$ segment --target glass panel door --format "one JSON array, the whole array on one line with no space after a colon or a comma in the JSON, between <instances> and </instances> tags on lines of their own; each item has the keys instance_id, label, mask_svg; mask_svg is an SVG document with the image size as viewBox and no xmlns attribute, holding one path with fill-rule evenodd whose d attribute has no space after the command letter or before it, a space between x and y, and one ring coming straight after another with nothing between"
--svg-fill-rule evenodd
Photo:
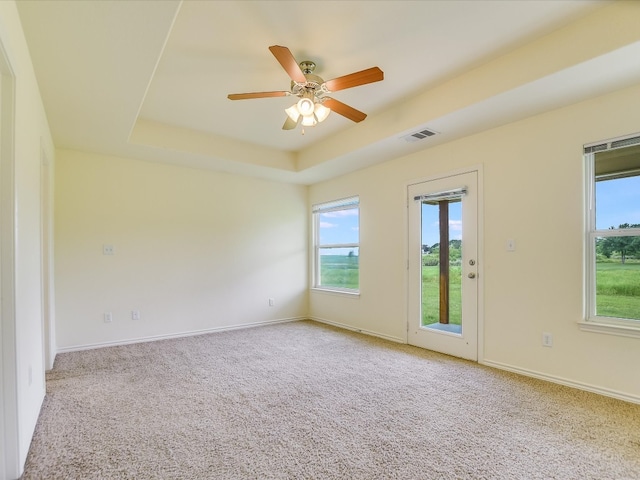
<instances>
[{"instance_id":1,"label":"glass panel door","mask_svg":"<svg viewBox=\"0 0 640 480\"><path fill-rule=\"evenodd\" d=\"M473 171L408 186L409 236L409 248L408 343L425 348L468 359L477 360L477 345L478 327L477 322L478 288L477 227L477 172Z\"/></svg>"}]
</instances>

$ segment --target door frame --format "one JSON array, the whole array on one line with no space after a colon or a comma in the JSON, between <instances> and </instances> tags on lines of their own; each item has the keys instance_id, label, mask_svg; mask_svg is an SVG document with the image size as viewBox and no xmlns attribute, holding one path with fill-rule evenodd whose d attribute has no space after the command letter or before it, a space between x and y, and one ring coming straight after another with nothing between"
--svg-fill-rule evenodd
<instances>
[{"instance_id":1,"label":"door frame","mask_svg":"<svg viewBox=\"0 0 640 480\"><path fill-rule=\"evenodd\" d=\"M415 179L405 182L403 192L403 197L406 203L404 211L405 236L404 243L404 256L406 265L405 282L405 294L406 298L405 309L405 322L404 343L408 344L408 334L410 326L409 289L409 245L410 241L409 230L410 224L409 209L408 188L413 185L441 179L462 174L476 172L477 176L477 260L477 330L477 363L484 363L484 191L483 164L479 164Z\"/></svg>"},{"instance_id":2,"label":"door frame","mask_svg":"<svg viewBox=\"0 0 640 480\"><path fill-rule=\"evenodd\" d=\"M18 354L16 344L15 277L15 182L15 74L5 47L0 38L0 262L0 290L2 294L0 302L0 386L0 479L17 478L22 472L19 451L19 434L18 375Z\"/></svg>"},{"instance_id":3,"label":"door frame","mask_svg":"<svg viewBox=\"0 0 640 480\"><path fill-rule=\"evenodd\" d=\"M43 371L52 370L56 355L55 319L54 310L53 252L53 227L52 202L53 180L52 166L41 139L41 157L40 168L41 190L41 215L40 219L41 237L41 281L42 303L43 357L44 362Z\"/></svg>"}]
</instances>

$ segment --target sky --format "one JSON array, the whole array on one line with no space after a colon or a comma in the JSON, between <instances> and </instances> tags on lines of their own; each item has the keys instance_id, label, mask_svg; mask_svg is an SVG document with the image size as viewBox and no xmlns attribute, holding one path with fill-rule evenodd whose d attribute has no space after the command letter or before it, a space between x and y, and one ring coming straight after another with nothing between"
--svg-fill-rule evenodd
<instances>
[{"instance_id":1,"label":"sky","mask_svg":"<svg viewBox=\"0 0 640 480\"><path fill-rule=\"evenodd\" d=\"M607 229L611 227L617 227L622 224L626 223L633 224L640 224L640 176L623 178L596 182L596 229Z\"/></svg>"},{"instance_id":2,"label":"sky","mask_svg":"<svg viewBox=\"0 0 640 480\"><path fill-rule=\"evenodd\" d=\"M439 205L422 204L422 245L427 245L431 246L436 243L440 243L439 222ZM458 201L449 203L449 240L462 239L462 202Z\"/></svg>"},{"instance_id":3,"label":"sky","mask_svg":"<svg viewBox=\"0 0 640 480\"><path fill-rule=\"evenodd\" d=\"M596 228L601 229L607 229L612 226L617 227L622 223L640 224L640 176L623 178L596 182ZM359 243L359 221L358 208L333 212L322 213L320 217L320 244L334 244ZM424 204L422 210L422 244L430 246L439 242L439 235L438 206ZM461 202L454 202L449 204L449 235L452 240L462 238L462 221ZM323 253L342 254L347 254L350 249L342 251L326 251Z\"/></svg>"},{"instance_id":4,"label":"sky","mask_svg":"<svg viewBox=\"0 0 640 480\"><path fill-rule=\"evenodd\" d=\"M335 244L359 243L359 208L350 209L321 213L319 227L320 245ZM358 250L350 249L334 249L321 251L321 254L348 255L349 251L354 250L354 254L358 254Z\"/></svg>"},{"instance_id":5,"label":"sky","mask_svg":"<svg viewBox=\"0 0 640 480\"><path fill-rule=\"evenodd\" d=\"M333 244L359 243L359 223L358 208L320 214L320 245ZM439 234L438 205L423 205L422 224L423 235L422 244L432 245L439 242ZM450 203L449 212L450 239L462 239L462 225L461 202ZM341 250L322 251L321 254L348 254L349 249Z\"/></svg>"}]
</instances>

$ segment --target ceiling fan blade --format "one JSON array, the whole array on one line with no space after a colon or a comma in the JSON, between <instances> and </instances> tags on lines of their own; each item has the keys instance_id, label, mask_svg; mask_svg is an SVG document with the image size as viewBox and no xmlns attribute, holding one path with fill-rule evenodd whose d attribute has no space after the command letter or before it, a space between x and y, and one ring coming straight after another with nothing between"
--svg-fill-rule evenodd
<instances>
[{"instance_id":1,"label":"ceiling fan blade","mask_svg":"<svg viewBox=\"0 0 640 480\"><path fill-rule=\"evenodd\" d=\"M368 69L333 79L325 82L324 84L329 91L333 92L362 85L379 81L384 80L384 73L379 67L373 67Z\"/></svg>"},{"instance_id":2,"label":"ceiling fan blade","mask_svg":"<svg viewBox=\"0 0 640 480\"><path fill-rule=\"evenodd\" d=\"M284 91L274 91L270 92L255 92L251 93L229 94L228 99L232 100L253 99L257 98L280 97L290 95L290 92Z\"/></svg>"},{"instance_id":3,"label":"ceiling fan blade","mask_svg":"<svg viewBox=\"0 0 640 480\"><path fill-rule=\"evenodd\" d=\"M339 114L355 122L361 122L366 118L366 114L350 106L332 98L325 98L323 105L329 108Z\"/></svg>"},{"instance_id":4,"label":"ceiling fan blade","mask_svg":"<svg viewBox=\"0 0 640 480\"><path fill-rule=\"evenodd\" d=\"M294 57L288 48L281 46L275 45L269 47L269 49L293 81L299 83L306 83L307 80Z\"/></svg>"},{"instance_id":5,"label":"ceiling fan blade","mask_svg":"<svg viewBox=\"0 0 640 480\"><path fill-rule=\"evenodd\" d=\"M287 116L287 118L282 128L284 130L291 130L296 128L298 124L298 122L297 121L293 121L290 117Z\"/></svg>"}]
</instances>

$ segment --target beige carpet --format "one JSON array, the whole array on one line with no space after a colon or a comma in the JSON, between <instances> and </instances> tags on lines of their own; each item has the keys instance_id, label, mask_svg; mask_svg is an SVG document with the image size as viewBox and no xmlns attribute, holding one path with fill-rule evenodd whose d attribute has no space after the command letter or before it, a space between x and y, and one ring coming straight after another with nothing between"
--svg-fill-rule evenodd
<instances>
[{"instance_id":1,"label":"beige carpet","mask_svg":"<svg viewBox=\"0 0 640 480\"><path fill-rule=\"evenodd\" d=\"M47 380L47 395L28 458L24 479L548 479L640 479L640 406L516 375L426 351L309 322L297 322L166 341L61 354Z\"/></svg>"}]
</instances>

